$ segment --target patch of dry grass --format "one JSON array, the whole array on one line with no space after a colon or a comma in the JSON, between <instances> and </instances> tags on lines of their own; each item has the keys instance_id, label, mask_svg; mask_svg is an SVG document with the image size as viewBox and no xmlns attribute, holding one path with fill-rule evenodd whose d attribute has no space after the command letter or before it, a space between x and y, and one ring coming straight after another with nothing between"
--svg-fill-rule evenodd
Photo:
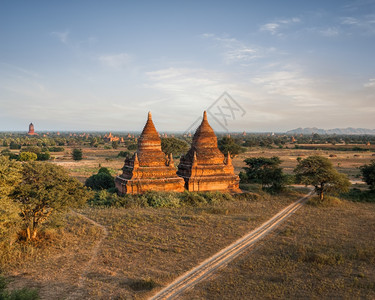
<instances>
[{"instance_id":1,"label":"patch of dry grass","mask_svg":"<svg viewBox=\"0 0 375 300\"><path fill-rule=\"evenodd\" d=\"M223 269L208 281L203 282L184 294L182 299L273 299L277 298L292 299L360 299L375 299L375 205L366 203L354 203L342 201L341 205L333 207L312 206L306 205L280 229L264 241L256 251L246 254Z\"/></svg>"},{"instance_id":2,"label":"patch of dry grass","mask_svg":"<svg viewBox=\"0 0 375 300\"><path fill-rule=\"evenodd\" d=\"M16 264L6 272L14 279L12 287L37 287L43 299L67 298L70 294L82 299L120 298L125 299L145 298L180 275L259 225L299 196L296 192L282 197L267 197L256 200L243 200L222 202L214 205L205 205L201 207L183 207L176 209L156 208L86 208L80 212L106 227L108 231L108 237L104 239L97 257L88 271L83 286L78 286L80 274L84 271L95 243L100 237L101 231L90 223L72 216L67 219L68 224L60 241L49 246L47 250L20 264Z\"/></svg>"}]
</instances>

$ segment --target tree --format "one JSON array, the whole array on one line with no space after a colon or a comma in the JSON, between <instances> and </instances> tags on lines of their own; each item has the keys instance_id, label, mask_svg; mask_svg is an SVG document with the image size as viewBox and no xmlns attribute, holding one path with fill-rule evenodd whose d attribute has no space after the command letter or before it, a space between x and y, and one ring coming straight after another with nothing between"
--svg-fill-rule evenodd
<instances>
[{"instance_id":1,"label":"tree","mask_svg":"<svg viewBox=\"0 0 375 300\"><path fill-rule=\"evenodd\" d=\"M228 153L228 151L231 155L231 157L234 157L243 152L244 152L243 146L242 148L239 140L236 140L231 137L224 137L218 141L218 147L221 152L225 155L229 154Z\"/></svg>"},{"instance_id":2,"label":"tree","mask_svg":"<svg viewBox=\"0 0 375 300\"><path fill-rule=\"evenodd\" d=\"M340 192L348 192L350 185L350 183L346 175L339 173L333 166L331 162L327 158L315 155L317 156L311 156L299 161L297 166L294 170L296 177L297 182L302 183L306 185L310 185L314 186L315 190L319 197L321 202L324 200L324 194L336 194Z\"/></svg>"},{"instance_id":3,"label":"tree","mask_svg":"<svg viewBox=\"0 0 375 300\"><path fill-rule=\"evenodd\" d=\"M89 194L85 187L76 179L69 176L67 172L62 167L47 163L37 162L28 162L22 164L21 177L21 184L17 185L10 196L16 203L20 205L21 214L28 240L36 238L39 227L54 213L72 207L79 207L87 201Z\"/></svg>"},{"instance_id":4,"label":"tree","mask_svg":"<svg viewBox=\"0 0 375 300\"><path fill-rule=\"evenodd\" d=\"M161 147L163 152L167 155L171 153L176 157L181 155L182 154L187 152L189 148L189 145L184 141L183 140L172 137L170 138L162 138L161 141Z\"/></svg>"},{"instance_id":5,"label":"tree","mask_svg":"<svg viewBox=\"0 0 375 300\"><path fill-rule=\"evenodd\" d=\"M255 183L261 184L263 188L267 187L274 191L278 191L282 190L285 186L287 181L286 176L284 175L281 167L279 167L282 161L277 157L266 158L264 157L258 157L256 158L248 158L244 160L244 161L248 167L244 167L245 173L241 172L240 177L242 182Z\"/></svg>"},{"instance_id":6,"label":"tree","mask_svg":"<svg viewBox=\"0 0 375 300\"><path fill-rule=\"evenodd\" d=\"M19 155L18 160L21 161L33 161L37 160L37 154L36 154L32 152L21 152Z\"/></svg>"},{"instance_id":7,"label":"tree","mask_svg":"<svg viewBox=\"0 0 375 300\"><path fill-rule=\"evenodd\" d=\"M92 189L97 190L102 190L112 188L116 187L115 186L114 179L111 175L109 170L107 168L103 167L101 168L100 168L97 174L93 175L86 180L85 185L86 186Z\"/></svg>"},{"instance_id":8,"label":"tree","mask_svg":"<svg viewBox=\"0 0 375 300\"><path fill-rule=\"evenodd\" d=\"M0 155L0 241L4 241L6 237L9 237L16 225L20 220L18 215L19 209L18 205L9 198L9 194L12 193L15 187L21 180L21 164L15 161L11 161L6 157Z\"/></svg>"},{"instance_id":9,"label":"tree","mask_svg":"<svg viewBox=\"0 0 375 300\"><path fill-rule=\"evenodd\" d=\"M372 160L370 164L366 164L360 167L361 174L364 180L369 186L372 191L375 191L375 160Z\"/></svg>"},{"instance_id":10,"label":"tree","mask_svg":"<svg viewBox=\"0 0 375 300\"><path fill-rule=\"evenodd\" d=\"M74 148L72 152L72 156L73 160L79 161L77 160L82 160L83 156L83 153L81 149L75 148Z\"/></svg>"},{"instance_id":11,"label":"tree","mask_svg":"<svg viewBox=\"0 0 375 300\"><path fill-rule=\"evenodd\" d=\"M112 141L112 147L113 149L117 149L119 145L119 142L117 141Z\"/></svg>"}]
</instances>

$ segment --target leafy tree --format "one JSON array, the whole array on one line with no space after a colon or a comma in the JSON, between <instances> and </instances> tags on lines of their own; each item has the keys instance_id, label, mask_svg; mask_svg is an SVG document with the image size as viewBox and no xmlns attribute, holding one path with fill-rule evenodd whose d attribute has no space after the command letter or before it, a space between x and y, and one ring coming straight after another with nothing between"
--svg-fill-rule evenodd
<instances>
[{"instance_id":1,"label":"leafy tree","mask_svg":"<svg viewBox=\"0 0 375 300\"><path fill-rule=\"evenodd\" d=\"M117 141L112 141L112 147L113 149L117 149L119 145L119 142Z\"/></svg>"},{"instance_id":2,"label":"leafy tree","mask_svg":"<svg viewBox=\"0 0 375 300\"><path fill-rule=\"evenodd\" d=\"M370 164L366 164L360 167L361 174L365 182L369 185L370 189L374 191L375 189L375 160L372 160Z\"/></svg>"},{"instance_id":3,"label":"leafy tree","mask_svg":"<svg viewBox=\"0 0 375 300\"><path fill-rule=\"evenodd\" d=\"M244 160L244 161L248 167L244 167L245 173L241 172L240 174L240 178L242 182L253 183L257 183L261 184L263 188L267 187L274 191L280 191L285 187L287 180L286 176L284 175L281 167L279 167L282 161L277 157L266 158L264 157L259 157L255 158L248 158Z\"/></svg>"},{"instance_id":4,"label":"leafy tree","mask_svg":"<svg viewBox=\"0 0 375 300\"><path fill-rule=\"evenodd\" d=\"M81 149L75 148L74 148L72 152L72 156L73 160L79 161L77 160L82 160L83 156L83 153Z\"/></svg>"},{"instance_id":5,"label":"leafy tree","mask_svg":"<svg viewBox=\"0 0 375 300\"><path fill-rule=\"evenodd\" d=\"M37 154L36 154L32 152L21 152L19 155L18 160L21 161L33 161L37 159Z\"/></svg>"},{"instance_id":6,"label":"leafy tree","mask_svg":"<svg viewBox=\"0 0 375 300\"><path fill-rule=\"evenodd\" d=\"M238 140L236 140L231 137L224 137L218 141L218 147L221 152L225 155L229 154L228 153L228 151L231 155L231 157L234 157L243 152L244 152L244 148L242 146L241 148L240 141Z\"/></svg>"},{"instance_id":7,"label":"leafy tree","mask_svg":"<svg viewBox=\"0 0 375 300\"><path fill-rule=\"evenodd\" d=\"M16 141L11 141L9 146L11 150L12 149L21 149L21 145L15 142Z\"/></svg>"},{"instance_id":8,"label":"leafy tree","mask_svg":"<svg viewBox=\"0 0 375 300\"><path fill-rule=\"evenodd\" d=\"M170 138L162 138L161 141L161 147L163 152L168 155L172 153L175 157L187 152L189 148L189 145L184 141L183 140L172 137Z\"/></svg>"},{"instance_id":9,"label":"leafy tree","mask_svg":"<svg viewBox=\"0 0 375 300\"><path fill-rule=\"evenodd\" d=\"M42 153L38 153L37 156L37 160L40 161L46 161L50 159L50 153L48 152L40 152Z\"/></svg>"},{"instance_id":10,"label":"leafy tree","mask_svg":"<svg viewBox=\"0 0 375 300\"><path fill-rule=\"evenodd\" d=\"M346 175L339 173L333 166L331 162L327 158L315 155L299 161L297 166L294 170L296 177L297 182L302 183L306 185L310 185L314 186L315 190L319 197L322 202L324 199L324 195L329 193L334 194L341 192L347 192L349 189L350 183Z\"/></svg>"},{"instance_id":11,"label":"leafy tree","mask_svg":"<svg viewBox=\"0 0 375 300\"><path fill-rule=\"evenodd\" d=\"M128 145L127 144L127 149L130 150L135 150L139 147L138 146L136 143L132 143Z\"/></svg>"},{"instance_id":12,"label":"leafy tree","mask_svg":"<svg viewBox=\"0 0 375 300\"><path fill-rule=\"evenodd\" d=\"M14 229L16 225L20 220L18 213L19 209L18 205L9 198L9 194L12 193L15 187L21 180L21 164L15 161L11 161L6 157L0 155L0 241L4 241Z\"/></svg>"},{"instance_id":13,"label":"leafy tree","mask_svg":"<svg viewBox=\"0 0 375 300\"><path fill-rule=\"evenodd\" d=\"M130 157L131 155L132 154L128 151L120 151L118 155L116 156L121 157Z\"/></svg>"},{"instance_id":14,"label":"leafy tree","mask_svg":"<svg viewBox=\"0 0 375 300\"><path fill-rule=\"evenodd\" d=\"M113 188L115 187L114 179L111 175L109 170L107 168L103 167L101 168L100 168L97 174L93 175L86 180L85 185L86 186L92 189L97 190L101 190Z\"/></svg>"},{"instance_id":15,"label":"leafy tree","mask_svg":"<svg viewBox=\"0 0 375 300\"><path fill-rule=\"evenodd\" d=\"M86 189L77 179L70 177L66 171L62 167L47 163L35 162L29 162L22 165L21 177L22 183L17 185L11 195L14 202L20 205L21 215L27 235L28 240L36 238L39 227L54 213L72 207L78 207L82 205L87 201L89 194Z\"/></svg>"}]
</instances>

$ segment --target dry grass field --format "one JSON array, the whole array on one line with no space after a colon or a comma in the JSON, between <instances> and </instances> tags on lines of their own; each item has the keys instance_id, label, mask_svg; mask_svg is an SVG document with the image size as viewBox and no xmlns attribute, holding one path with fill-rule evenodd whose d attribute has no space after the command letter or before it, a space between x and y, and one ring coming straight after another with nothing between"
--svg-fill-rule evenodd
<instances>
[{"instance_id":1,"label":"dry grass field","mask_svg":"<svg viewBox=\"0 0 375 300\"><path fill-rule=\"evenodd\" d=\"M13 280L11 287L25 286L38 288L43 299L65 299L71 296L75 299L91 299L118 298L125 299L146 298L170 281L259 225L289 203L301 195L295 192L281 197L271 197L266 195L261 200L228 202L196 208L186 207L174 209L135 208L131 209L119 208L86 208L80 212L86 216L105 226L109 235L103 240L97 256L85 274L83 284L79 285L80 276L85 270L97 242L103 234L102 230L81 218L69 214L66 219L66 228L50 233L52 241L46 248L34 249L33 259L22 258L6 271Z\"/></svg>"},{"instance_id":2,"label":"dry grass field","mask_svg":"<svg viewBox=\"0 0 375 300\"><path fill-rule=\"evenodd\" d=\"M273 196L263 193L261 199L248 201L242 200L205 205L201 207L161 208L110 208L88 207L78 212L106 227L108 235L98 226L75 214L68 213L60 223L53 224L45 233L43 242L35 245L20 245L16 256L11 258L5 273L11 280L10 288L33 287L39 289L41 299L145 299L180 275L262 223L282 208L302 195L303 190L279 196ZM183 295L185 299L304 298L375 298L375 276L373 266L375 262L375 205L343 201L341 205L333 207L321 207L305 206L280 229L263 241L257 250L238 259L209 280ZM340 171L349 175L351 180L358 180L358 167L374 159L373 152L348 152L330 150L272 149L253 149L233 159L236 173L240 172L245 158L261 156L279 156L286 173L290 174L297 163L297 158L316 154L328 157ZM109 168L113 175L120 174L124 159L116 155L126 148L112 149L83 148L84 160L73 161L70 154L72 148L66 147L64 152L51 154L56 157L52 162L66 168L69 173L82 181L98 171L100 166Z\"/></svg>"},{"instance_id":3,"label":"dry grass field","mask_svg":"<svg viewBox=\"0 0 375 300\"><path fill-rule=\"evenodd\" d=\"M200 284L183 295L182 299L375 299L375 204L355 203L343 201L341 205L333 207L314 207L306 204L296 215L270 236L254 251L246 254L223 269L207 281Z\"/></svg>"}]
</instances>

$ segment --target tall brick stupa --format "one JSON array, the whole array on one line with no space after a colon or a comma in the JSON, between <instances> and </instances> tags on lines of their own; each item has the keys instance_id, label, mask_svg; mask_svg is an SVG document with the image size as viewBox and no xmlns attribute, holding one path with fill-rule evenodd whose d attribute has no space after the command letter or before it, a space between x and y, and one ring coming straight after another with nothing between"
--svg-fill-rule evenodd
<instances>
[{"instance_id":1,"label":"tall brick stupa","mask_svg":"<svg viewBox=\"0 0 375 300\"><path fill-rule=\"evenodd\" d=\"M29 126L29 130L27 134L30 135L38 135L36 132L35 134L34 127L33 123L30 123Z\"/></svg>"},{"instance_id":2,"label":"tall brick stupa","mask_svg":"<svg viewBox=\"0 0 375 300\"><path fill-rule=\"evenodd\" d=\"M229 152L226 159L217 146L217 138L212 128L208 123L206 110L204 113L202 122L196 131L194 135L191 147L187 154L181 158L177 173L180 176L185 179L185 188L190 191L219 191L240 192L239 185L239 177L234 174L234 169Z\"/></svg>"},{"instance_id":3,"label":"tall brick stupa","mask_svg":"<svg viewBox=\"0 0 375 300\"><path fill-rule=\"evenodd\" d=\"M152 116L149 111L147 122L138 141L138 149L132 158L126 159L123 168L123 173L115 179L116 186L120 194L136 194L145 192L150 190L157 191L169 191L182 192L184 189L184 180L176 175L176 168L174 164L172 154L166 156L161 149L161 140L152 120Z\"/></svg>"}]
</instances>

